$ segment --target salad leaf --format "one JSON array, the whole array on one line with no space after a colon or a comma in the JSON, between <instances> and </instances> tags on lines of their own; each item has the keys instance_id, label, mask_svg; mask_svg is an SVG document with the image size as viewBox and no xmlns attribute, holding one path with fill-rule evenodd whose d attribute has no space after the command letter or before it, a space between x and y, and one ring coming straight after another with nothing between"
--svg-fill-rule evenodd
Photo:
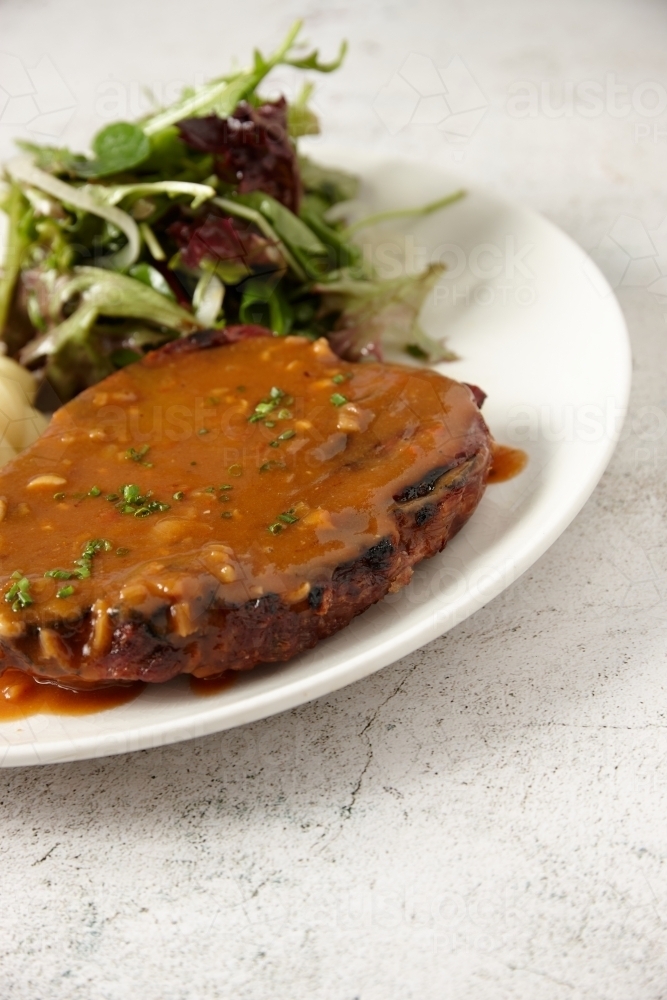
<instances>
[{"instance_id":1,"label":"salad leaf","mask_svg":"<svg viewBox=\"0 0 667 1000\"><path fill-rule=\"evenodd\" d=\"M388 280L368 281L345 280L320 286L317 290L322 293L322 311L337 313L338 317L329 338L336 353L356 361L368 357L382 358L382 346L405 350L414 356L416 352L408 349L415 345L433 361L451 359L455 356L441 344L428 337L418 324L418 316L425 299L445 269L442 264L431 264L426 270L414 276L410 275Z\"/></svg>"},{"instance_id":2,"label":"salad leaf","mask_svg":"<svg viewBox=\"0 0 667 1000\"><path fill-rule=\"evenodd\" d=\"M285 262L299 280L305 281L307 276L301 265L263 214L256 209L243 204L238 200L215 198L214 203L231 215L237 216L253 223L280 252Z\"/></svg>"},{"instance_id":3,"label":"salad leaf","mask_svg":"<svg viewBox=\"0 0 667 1000\"><path fill-rule=\"evenodd\" d=\"M60 309L75 298L80 302L71 316L28 344L21 352L20 359L23 364L30 365L41 358L60 352L70 339L83 339L99 316L137 318L187 334L202 327L196 318L162 293L136 279L98 268L85 266L72 268L73 277L56 290Z\"/></svg>"},{"instance_id":4,"label":"salad leaf","mask_svg":"<svg viewBox=\"0 0 667 1000\"><path fill-rule=\"evenodd\" d=\"M358 195L359 181L355 176L341 170L323 166L304 156L299 156L299 165L303 187L307 193L319 197L329 208L335 204L353 199Z\"/></svg>"},{"instance_id":5,"label":"salad leaf","mask_svg":"<svg viewBox=\"0 0 667 1000\"><path fill-rule=\"evenodd\" d=\"M289 136L287 118L287 105L284 97L275 102L266 102L255 108L245 100L239 103L232 114L223 118L216 114L183 120L178 123L181 139L194 150L214 154L215 171L222 180L242 193L261 191L272 196L288 208L298 212L301 190L296 153Z\"/></svg>"},{"instance_id":6,"label":"salad leaf","mask_svg":"<svg viewBox=\"0 0 667 1000\"><path fill-rule=\"evenodd\" d=\"M263 191L255 191L249 194L235 196L235 201L239 202L257 210L271 223L280 237L294 249L301 249L310 254L317 255L326 254L326 248L309 227L296 215L278 201Z\"/></svg>"},{"instance_id":7,"label":"salad leaf","mask_svg":"<svg viewBox=\"0 0 667 1000\"><path fill-rule=\"evenodd\" d=\"M121 249L99 261L99 265L121 270L126 269L134 263L139 255L141 243L141 238L136 222L126 213L115 207L102 204L95 195L96 187L75 187L39 169L25 157L17 157L6 166L7 171L16 182L27 184L54 196L66 206L72 206L90 214L105 219L113 224L124 233L127 242Z\"/></svg>"},{"instance_id":8,"label":"salad leaf","mask_svg":"<svg viewBox=\"0 0 667 1000\"><path fill-rule=\"evenodd\" d=\"M131 268L129 274L133 278L152 288L173 301L175 298L174 294L163 275L155 268L145 262L141 262Z\"/></svg>"},{"instance_id":9,"label":"salad leaf","mask_svg":"<svg viewBox=\"0 0 667 1000\"><path fill-rule=\"evenodd\" d=\"M315 135L320 133L320 125L317 116L308 106L308 102L313 90L313 84L309 82L304 85L298 97L287 109L287 124L289 136L294 139L307 135Z\"/></svg>"},{"instance_id":10,"label":"salad leaf","mask_svg":"<svg viewBox=\"0 0 667 1000\"><path fill-rule=\"evenodd\" d=\"M294 319L293 310L277 283L266 276L262 278L252 278L242 284L242 299L239 311L240 322L262 325L266 326L278 335L285 335L290 332Z\"/></svg>"},{"instance_id":11,"label":"salad leaf","mask_svg":"<svg viewBox=\"0 0 667 1000\"><path fill-rule=\"evenodd\" d=\"M29 206L18 184L14 183L9 186L2 206L8 217L7 247L2 274L0 276L0 329L4 329L8 317L15 285L18 276L20 272L22 257L29 241L25 228L22 224Z\"/></svg>"},{"instance_id":12,"label":"salad leaf","mask_svg":"<svg viewBox=\"0 0 667 1000\"><path fill-rule=\"evenodd\" d=\"M303 24L298 20L292 27L281 45L270 57L264 58L259 51L255 49L253 65L250 69L222 77L203 85L184 97L169 108L150 117L141 124L146 135L152 135L184 118L203 115L214 112L223 117L230 115L241 101L253 93L262 81L275 66L288 63L288 56L292 49ZM324 69L316 66L310 67L322 72L332 71L323 64ZM290 65L299 65L295 61Z\"/></svg>"},{"instance_id":13,"label":"salad leaf","mask_svg":"<svg viewBox=\"0 0 667 1000\"><path fill-rule=\"evenodd\" d=\"M329 74L345 56L345 44L332 62L298 46L299 22L269 57L255 50L251 65L184 92L179 100L136 123L118 122L105 126L93 139L89 156L60 148L22 143L24 154L7 164L8 186L3 206L9 218L10 236L0 283L0 330L5 349L52 383L63 400L166 341L205 326L249 322L264 324L277 335L327 336L338 351L356 359L381 354L381 343L397 346L417 357L442 357L447 352L427 339L417 322L420 305L440 272L435 267L417 276L382 282L354 239L359 229L402 217L423 215L449 205L461 192L414 210L398 210L347 223L341 209L357 194L358 180L345 172L317 164L297 154L296 139L320 130L310 105L312 82L307 79L296 100L268 99L257 89L275 66Z\"/></svg>"},{"instance_id":14,"label":"salad leaf","mask_svg":"<svg viewBox=\"0 0 667 1000\"><path fill-rule=\"evenodd\" d=\"M348 238L361 229L387 222L405 218L412 218L425 216L451 205L465 197L465 190L460 189L450 194L430 203L412 208L400 209L386 211L361 218L347 227L344 233Z\"/></svg>"},{"instance_id":15,"label":"salad leaf","mask_svg":"<svg viewBox=\"0 0 667 1000\"><path fill-rule=\"evenodd\" d=\"M251 273L253 267L260 266L284 269L284 263L271 242L249 228L243 228L231 218L211 214L194 223L176 222L169 227L169 235L173 237L180 249L180 261L188 268L194 271L206 262L217 270L221 277L234 284Z\"/></svg>"},{"instance_id":16,"label":"salad leaf","mask_svg":"<svg viewBox=\"0 0 667 1000\"><path fill-rule=\"evenodd\" d=\"M341 65L347 52L347 42L343 41L340 46L338 56L329 63L321 62L319 58L319 52L316 50L307 56L300 58L284 58L284 62L289 65L302 69L311 69L323 73L329 73L338 69Z\"/></svg>"},{"instance_id":17,"label":"salad leaf","mask_svg":"<svg viewBox=\"0 0 667 1000\"><path fill-rule=\"evenodd\" d=\"M87 170L89 176L101 177L128 170L137 166L147 159L151 150L150 140L138 125L124 122L118 122L107 126L96 135L92 143L92 148L96 158Z\"/></svg>"}]
</instances>

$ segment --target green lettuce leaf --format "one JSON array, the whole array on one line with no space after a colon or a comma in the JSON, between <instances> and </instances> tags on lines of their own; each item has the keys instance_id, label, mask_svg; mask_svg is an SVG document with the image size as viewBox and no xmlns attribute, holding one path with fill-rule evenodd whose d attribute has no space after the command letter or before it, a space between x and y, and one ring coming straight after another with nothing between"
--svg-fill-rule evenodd
<instances>
[{"instance_id":1,"label":"green lettuce leaf","mask_svg":"<svg viewBox=\"0 0 667 1000\"><path fill-rule=\"evenodd\" d=\"M365 357L382 358L383 348L391 348L434 361L451 359L455 356L444 345L428 336L419 324L418 317L426 297L433 288L444 270L443 264L431 264L425 271L414 276L410 275L388 280L362 281L348 280L315 286L322 296L321 314L337 314L333 331L328 335L333 347L342 356L352 360L359 360Z\"/></svg>"}]
</instances>

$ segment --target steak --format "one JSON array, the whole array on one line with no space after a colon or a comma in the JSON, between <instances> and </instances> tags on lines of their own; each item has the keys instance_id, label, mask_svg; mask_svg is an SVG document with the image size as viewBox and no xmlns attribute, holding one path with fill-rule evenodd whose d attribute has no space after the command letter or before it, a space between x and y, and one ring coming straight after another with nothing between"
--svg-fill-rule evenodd
<instances>
[{"instance_id":1,"label":"steak","mask_svg":"<svg viewBox=\"0 0 667 1000\"><path fill-rule=\"evenodd\" d=\"M163 682L182 672L204 677L289 659L347 625L355 615L409 582L415 564L441 550L472 514L486 488L492 441L479 409L477 391L430 370L380 363L349 364L332 353L326 340L272 336L260 327L231 327L175 341L105 379L57 411L43 437L0 471L0 564L5 598L0 603L0 670L15 666L39 678L75 688L131 681Z\"/></svg>"}]
</instances>

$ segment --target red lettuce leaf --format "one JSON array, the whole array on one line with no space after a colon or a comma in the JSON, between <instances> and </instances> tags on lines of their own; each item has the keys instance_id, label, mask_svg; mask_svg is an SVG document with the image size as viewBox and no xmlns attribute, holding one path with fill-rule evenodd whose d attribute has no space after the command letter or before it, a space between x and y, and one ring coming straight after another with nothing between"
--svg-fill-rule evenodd
<instances>
[{"instance_id":1,"label":"red lettuce leaf","mask_svg":"<svg viewBox=\"0 0 667 1000\"><path fill-rule=\"evenodd\" d=\"M296 152L288 134L287 115L287 103L283 97L274 102L267 102L255 108L243 100L228 118L222 118L215 114L182 120L178 124L181 138L192 149L214 155L216 173L225 182L235 186L241 194L259 190L271 195L297 215L301 196L301 182Z\"/></svg>"},{"instance_id":2,"label":"red lettuce leaf","mask_svg":"<svg viewBox=\"0 0 667 1000\"><path fill-rule=\"evenodd\" d=\"M249 227L243 229L238 226L236 220L211 213L204 217L191 222L177 221L168 226L167 232L175 241L181 252L181 259L185 267L196 270L204 259L213 263L241 264L245 270L249 271L254 267L262 267L281 268L284 264L277 248L263 236L255 232Z\"/></svg>"}]
</instances>

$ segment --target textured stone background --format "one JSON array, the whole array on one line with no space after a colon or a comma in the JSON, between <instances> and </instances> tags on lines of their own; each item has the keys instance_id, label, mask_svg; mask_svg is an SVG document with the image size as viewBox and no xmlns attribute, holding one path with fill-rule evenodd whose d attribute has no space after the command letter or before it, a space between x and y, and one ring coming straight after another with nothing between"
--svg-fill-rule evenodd
<instances>
[{"instance_id":1,"label":"textured stone background","mask_svg":"<svg viewBox=\"0 0 667 1000\"><path fill-rule=\"evenodd\" d=\"M195 742L109 759L0 774L0 997L48 1000L142 997L146 1000L317 998L323 1000L506 1000L658 1000L667 997L667 737L665 667L667 536L665 532L665 339L667 331L667 112L665 108L667 9L657 0L410 1L330 5L318 0L228 2L5 0L0 11L3 56L0 84L0 143L6 156L12 136L32 129L77 144L101 123L111 80L134 114L144 81L159 86L215 73L256 44L267 46L301 13L311 38L330 52L342 34L352 42L347 70L321 82L317 103L330 137L428 157L459 169L473 181L539 209L601 259L628 319L636 359L632 411L622 443L601 485L574 524L534 568L498 599L445 637L359 684L282 716ZM394 121L374 99L401 84L393 77L413 54L446 69L457 56L481 91L484 112L440 127L434 119L453 110L432 101ZM597 112L581 102L578 87L590 80L607 88ZM536 101L521 118L511 99L525 83ZM470 134L459 143L449 141L452 125Z\"/></svg>"}]
</instances>

